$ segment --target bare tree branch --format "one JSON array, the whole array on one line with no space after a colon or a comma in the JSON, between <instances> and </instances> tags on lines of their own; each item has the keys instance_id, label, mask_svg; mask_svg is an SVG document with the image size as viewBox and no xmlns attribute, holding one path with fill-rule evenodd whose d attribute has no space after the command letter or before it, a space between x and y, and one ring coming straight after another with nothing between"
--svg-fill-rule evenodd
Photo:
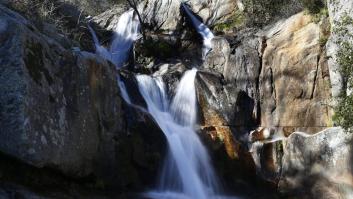
<instances>
[{"instance_id":1,"label":"bare tree branch","mask_svg":"<svg viewBox=\"0 0 353 199\"><path fill-rule=\"evenodd\" d=\"M138 1L136 0L126 0L132 9L134 10L137 15L140 22L140 28L141 26L140 30L144 40L146 40L145 26L144 21L141 16L139 12L137 6L138 8Z\"/></svg>"}]
</instances>

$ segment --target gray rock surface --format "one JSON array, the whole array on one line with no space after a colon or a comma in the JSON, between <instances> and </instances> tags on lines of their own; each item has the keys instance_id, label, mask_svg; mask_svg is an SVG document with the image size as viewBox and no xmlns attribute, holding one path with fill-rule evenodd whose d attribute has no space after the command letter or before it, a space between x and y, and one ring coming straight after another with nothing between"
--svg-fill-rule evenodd
<instances>
[{"instance_id":1,"label":"gray rock surface","mask_svg":"<svg viewBox=\"0 0 353 199\"><path fill-rule=\"evenodd\" d=\"M2 141L0 147L3 152L16 157L39 167L54 165L68 173L74 173L79 176L85 175L91 171L91 161L98 144L98 139L95 129L97 129L96 114L89 83L90 75L95 75L94 71L104 70L110 74L112 69L106 64L104 69L96 67L103 65L98 63L96 57L83 54L77 56L77 66L73 67L76 63L76 57L70 52L66 51L58 44L46 38L21 21L11 16L11 12L1 12L1 20L9 26L2 34L1 63L1 120L0 124L1 128L0 136ZM83 63L93 61L93 66L89 67ZM75 74L82 74L81 78L76 79ZM104 77L109 81L116 81L108 77Z\"/></svg>"},{"instance_id":2,"label":"gray rock surface","mask_svg":"<svg viewBox=\"0 0 353 199\"><path fill-rule=\"evenodd\" d=\"M353 191L353 159L352 154L353 138L352 134L346 133L340 128L330 128L313 135L309 135L301 133L293 133L283 144L283 153L281 179L279 183L279 189L284 192L301 190L309 196L309 198L322 198L326 199L331 198L343 198L347 199L352 197Z\"/></svg>"},{"instance_id":3,"label":"gray rock surface","mask_svg":"<svg viewBox=\"0 0 353 199\"><path fill-rule=\"evenodd\" d=\"M44 169L48 168L72 178L81 178L93 175L101 186L112 186L120 190L128 188L137 189L152 184L158 172L162 158L164 137L160 130L149 116L142 112L126 105L120 97L116 78L117 72L114 66L93 54L85 52L67 50L53 40L40 33L32 24L14 12L0 6L0 21L2 25L0 37L0 158L2 154L19 160L36 168Z\"/></svg>"},{"instance_id":4,"label":"gray rock surface","mask_svg":"<svg viewBox=\"0 0 353 199\"><path fill-rule=\"evenodd\" d=\"M169 33L181 28L182 16L184 15L181 9L179 0L145 0L138 4L138 9L144 22L150 29L155 30L161 30L165 32ZM232 13L237 10L237 6L235 1L227 0L212 0L207 2L203 0L196 0L187 2L190 5L192 10L208 25L213 25L217 23L225 22L225 20L232 16ZM117 22L121 13L121 8L115 7L107 11L94 18L95 21L103 27L110 29L112 29Z\"/></svg>"},{"instance_id":5,"label":"gray rock surface","mask_svg":"<svg viewBox=\"0 0 353 199\"><path fill-rule=\"evenodd\" d=\"M256 164L258 175L277 186L280 192L286 196L309 198L322 198L327 199L340 198L347 199L352 197L353 191L353 160L352 153L353 135L345 132L340 127L329 128L312 135L300 132L295 132L287 138L280 138L262 141L257 141L252 144L251 151Z\"/></svg>"}]
</instances>

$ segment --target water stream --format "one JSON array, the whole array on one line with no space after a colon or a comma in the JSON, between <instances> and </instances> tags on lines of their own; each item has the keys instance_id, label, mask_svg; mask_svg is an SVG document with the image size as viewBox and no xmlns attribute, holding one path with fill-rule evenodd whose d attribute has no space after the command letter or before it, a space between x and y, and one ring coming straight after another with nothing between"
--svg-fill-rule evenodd
<instances>
[{"instance_id":1,"label":"water stream","mask_svg":"<svg viewBox=\"0 0 353 199\"><path fill-rule=\"evenodd\" d=\"M196 104L196 96L194 82L197 70L194 69L186 71L177 88L176 94L170 103L167 98L164 84L160 77L152 77L145 75L138 75L137 78L140 92L144 98L147 104L149 112L162 130L166 137L168 142L168 152L157 189L144 195L150 198L161 199L193 199L198 198L202 199L213 198L222 198L217 194L221 193L221 188L206 150L194 129L196 122L196 115L197 111Z\"/></svg>"},{"instance_id":2,"label":"water stream","mask_svg":"<svg viewBox=\"0 0 353 199\"><path fill-rule=\"evenodd\" d=\"M189 8L185 3L181 3L181 5L184 10L191 20L194 27L197 31L202 37L203 39L203 43L202 58L205 59L205 58L212 48L212 41L214 37L214 35L208 27L197 18L194 15Z\"/></svg>"}]
</instances>

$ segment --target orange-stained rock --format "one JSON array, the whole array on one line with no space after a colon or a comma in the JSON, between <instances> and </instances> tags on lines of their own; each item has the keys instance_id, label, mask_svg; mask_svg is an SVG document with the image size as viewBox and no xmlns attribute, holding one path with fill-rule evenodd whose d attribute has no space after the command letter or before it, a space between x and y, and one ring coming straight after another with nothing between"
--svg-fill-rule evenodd
<instances>
[{"instance_id":1,"label":"orange-stained rock","mask_svg":"<svg viewBox=\"0 0 353 199\"><path fill-rule=\"evenodd\" d=\"M200 128L203 130L210 136L213 141L215 141L219 140L224 143L224 146L229 158L234 159L238 159L239 157L238 152L240 148L240 143L239 143L235 140L231 130L230 127L226 126L225 127L226 123L224 120L216 111L211 109L206 103L205 105L204 97L200 96L201 111L202 111L204 119L204 123L202 127Z\"/></svg>"},{"instance_id":2,"label":"orange-stained rock","mask_svg":"<svg viewBox=\"0 0 353 199\"><path fill-rule=\"evenodd\" d=\"M257 129L250 132L249 139L250 142L260 141L268 139L274 134L274 129L270 129L265 127L258 127Z\"/></svg>"}]
</instances>

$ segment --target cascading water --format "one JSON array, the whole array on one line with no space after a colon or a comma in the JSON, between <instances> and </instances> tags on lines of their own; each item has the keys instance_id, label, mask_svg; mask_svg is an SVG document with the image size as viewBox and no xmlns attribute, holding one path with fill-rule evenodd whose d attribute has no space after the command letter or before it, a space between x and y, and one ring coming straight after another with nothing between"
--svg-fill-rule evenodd
<instances>
[{"instance_id":1,"label":"cascading water","mask_svg":"<svg viewBox=\"0 0 353 199\"><path fill-rule=\"evenodd\" d=\"M185 3L181 3L182 6L185 11L191 20L193 25L199 34L202 36L203 40L203 49L202 54L203 60L209 52L211 49L212 51L212 39L214 38L214 34L211 31L206 25L196 18Z\"/></svg>"},{"instance_id":2,"label":"cascading water","mask_svg":"<svg viewBox=\"0 0 353 199\"><path fill-rule=\"evenodd\" d=\"M140 23L138 19L133 10L129 10L121 15L119 19L118 23L114 31L114 38L109 51L100 44L96 34L90 26L88 26L93 38L96 49L96 53L102 57L110 61L115 64L118 68L122 67L127 60L129 56L129 52L134 43L140 36L139 31L140 27Z\"/></svg>"},{"instance_id":3,"label":"cascading water","mask_svg":"<svg viewBox=\"0 0 353 199\"><path fill-rule=\"evenodd\" d=\"M147 104L149 112L158 124L164 133L168 142L169 150L162 173L158 190L148 193L147 197L159 199L178 199L183 198L187 199L202 198L216 198L216 194L220 191L219 184L212 167L206 150L194 130L196 114L196 98L194 81L197 70L193 70L187 71L181 80L174 98L170 106L166 98L164 85L160 78L156 79L149 76L143 75L137 76L140 91Z\"/></svg>"},{"instance_id":4,"label":"cascading water","mask_svg":"<svg viewBox=\"0 0 353 199\"><path fill-rule=\"evenodd\" d=\"M206 150L195 131L194 127L196 124L196 95L194 82L197 70L193 70L187 71L181 80L176 92L175 96L171 103L168 100L164 83L162 78L139 75L136 77L140 92L147 104L148 111L155 120L167 138L169 149L161 175L158 189L145 194L146 197L158 199L211 199L226 198L219 196L220 188L218 180L211 165L211 162ZM115 37L112 43L109 51L100 45L99 41L93 29L89 27L95 43L97 54L113 63L119 68L128 60L129 53L134 41L139 38L139 22L134 14L132 9L122 15L115 30ZM204 56L211 48L211 42L213 35L209 29L195 18L187 7L182 4L185 9L192 20L199 33L203 36L204 42ZM118 85L120 88L122 96L127 103L134 106L131 101L123 81L117 75Z\"/></svg>"},{"instance_id":5,"label":"cascading water","mask_svg":"<svg viewBox=\"0 0 353 199\"><path fill-rule=\"evenodd\" d=\"M112 62L117 68L121 68L128 59L130 50L133 45L134 41L136 41L140 36L139 31L140 27L140 23L138 19L133 10L129 10L121 15L114 31L114 38L109 51L101 45L96 34L93 29L89 25L88 27L92 35L96 50L96 54L100 55L103 58ZM120 77L121 76L117 75L117 80L123 99L129 104L131 104L131 101L126 90L126 87L123 81L121 81Z\"/></svg>"}]
</instances>

